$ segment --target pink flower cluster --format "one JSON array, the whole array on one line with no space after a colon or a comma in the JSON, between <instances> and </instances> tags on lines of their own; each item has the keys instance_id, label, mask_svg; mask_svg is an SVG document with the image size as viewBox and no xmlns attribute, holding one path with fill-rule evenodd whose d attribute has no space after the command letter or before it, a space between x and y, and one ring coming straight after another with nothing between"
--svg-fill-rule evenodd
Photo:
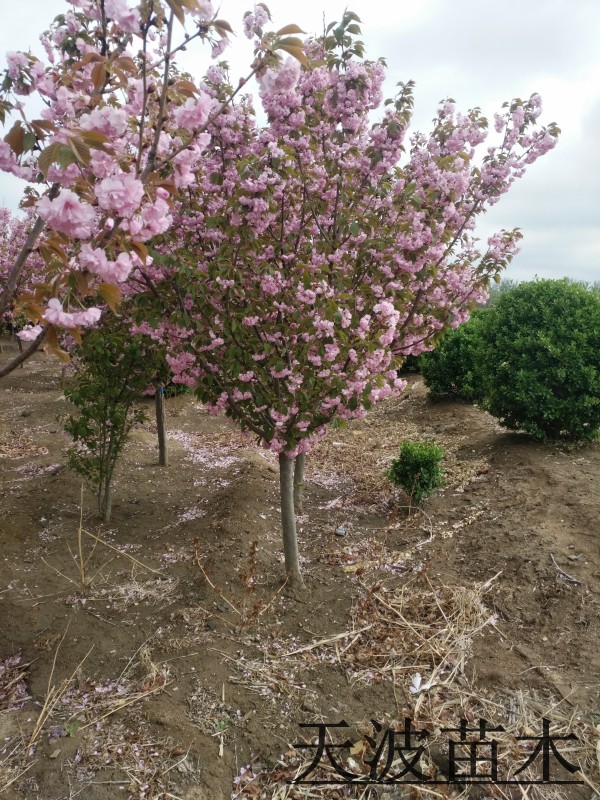
<instances>
[{"instance_id":1,"label":"pink flower cluster","mask_svg":"<svg viewBox=\"0 0 600 800\"><path fill-rule=\"evenodd\" d=\"M130 8L125 0L104 0L104 7L107 17L115 21L124 32L129 33L135 33L139 31L140 25L140 16L138 8Z\"/></svg>"},{"instance_id":2,"label":"pink flower cluster","mask_svg":"<svg viewBox=\"0 0 600 800\"><path fill-rule=\"evenodd\" d=\"M63 233L72 238L81 239L89 238L93 233L96 222L96 214L94 209L90 204L83 201L72 191L64 188L56 198L51 199L47 196L42 197L38 202L36 207L38 213L52 229Z\"/></svg>"},{"instance_id":3,"label":"pink flower cluster","mask_svg":"<svg viewBox=\"0 0 600 800\"><path fill-rule=\"evenodd\" d=\"M83 244L79 256L79 263L83 268L100 277L103 281L113 283L122 283L128 278L134 266L134 258L131 254L124 252L120 253L114 261L108 259L105 251L99 248L93 248L88 244ZM139 259L136 255L135 259L139 265Z\"/></svg>"},{"instance_id":4,"label":"pink flower cluster","mask_svg":"<svg viewBox=\"0 0 600 800\"><path fill-rule=\"evenodd\" d=\"M93 307L74 313L65 312L61 303L58 299L53 298L49 301L43 317L46 321L58 327L65 328L87 327L92 326L101 318L101 310L97 308ZM34 338L29 331L28 337L21 338Z\"/></svg>"}]
</instances>

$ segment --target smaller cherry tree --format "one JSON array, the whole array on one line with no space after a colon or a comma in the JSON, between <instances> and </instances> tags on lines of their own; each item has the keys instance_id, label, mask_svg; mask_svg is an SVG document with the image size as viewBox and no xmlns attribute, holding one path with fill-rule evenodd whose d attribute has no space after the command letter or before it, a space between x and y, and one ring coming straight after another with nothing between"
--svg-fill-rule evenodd
<instances>
[{"instance_id":1,"label":"smaller cherry tree","mask_svg":"<svg viewBox=\"0 0 600 800\"><path fill-rule=\"evenodd\" d=\"M269 124L257 128L249 98L233 105L207 128L212 137L190 191L190 204L177 219L177 237L155 242L156 257L164 263L156 298L166 304L140 329L162 340L170 350L168 360L178 380L193 387L213 412L224 411L279 456L284 560L291 583L301 585L293 496L293 460L309 451L330 424L363 417L375 402L398 395L406 387L397 372L405 356L429 350L446 329L458 326L516 251L519 231L499 232L481 249L474 234L475 219L504 194L530 163L553 147L559 130L553 125L539 129L540 97L512 101L495 120L500 142L480 157L477 148L486 140L488 123L478 109L460 115L450 99L440 107L430 135L415 133L405 145L412 104L412 84L401 84L397 99L386 102L379 121L370 124L371 113L381 107L385 64L362 60L362 42L355 40L358 18L348 11L340 24L329 25L325 38L306 44L306 69L290 58L278 68L260 69L261 98ZM214 72L207 89L215 98L232 95L224 73ZM143 317L150 318L148 297L140 299Z\"/></svg>"},{"instance_id":2,"label":"smaller cherry tree","mask_svg":"<svg viewBox=\"0 0 600 800\"><path fill-rule=\"evenodd\" d=\"M106 523L110 521L112 509L112 478L118 460L133 428L147 418L140 404L144 392L164 367L164 354L149 337L131 335L130 327L125 320L109 314L104 318L102 326L84 335L75 360L77 372L65 390L65 397L77 408L77 415L71 414L66 420L65 429L73 438L75 444L68 451L69 466L88 480L97 497L98 510Z\"/></svg>"}]
</instances>

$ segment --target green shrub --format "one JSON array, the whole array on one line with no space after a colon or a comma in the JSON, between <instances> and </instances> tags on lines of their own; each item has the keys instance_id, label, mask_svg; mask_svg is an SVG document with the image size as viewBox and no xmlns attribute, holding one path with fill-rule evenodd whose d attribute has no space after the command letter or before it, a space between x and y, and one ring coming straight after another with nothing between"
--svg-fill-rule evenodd
<instances>
[{"instance_id":1,"label":"green shrub","mask_svg":"<svg viewBox=\"0 0 600 800\"><path fill-rule=\"evenodd\" d=\"M432 400L460 398L472 402L480 398L480 379L477 374L476 351L480 321L486 310L478 310L473 313L469 321L455 329L449 331L433 351L424 353L419 357L420 369Z\"/></svg>"},{"instance_id":2,"label":"green shrub","mask_svg":"<svg viewBox=\"0 0 600 800\"><path fill-rule=\"evenodd\" d=\"M596 437L600 422L600 296L586 287L563 280L539 280L520 285L501 295L494 306L481 315L477 328L478 343L475 355L482 382L483 406L509 428L526 431L538 439L552 439L562 436L577 440L590 440Z\"/></svg>"},{"instance_id":3,"label":"green shrub","mask_svg":"<svg viewBox=\"0 0 600 800\"><path fill-rule=\"evenodd\" d=\"M402 443L399 457L393 461L385 474L394 484L403 488L409 496L411 504L419 504L426 497L442 486L443 469L440 463L445 455L443 449L433 442L407 442Z\"/></svg>"}]
</instances>

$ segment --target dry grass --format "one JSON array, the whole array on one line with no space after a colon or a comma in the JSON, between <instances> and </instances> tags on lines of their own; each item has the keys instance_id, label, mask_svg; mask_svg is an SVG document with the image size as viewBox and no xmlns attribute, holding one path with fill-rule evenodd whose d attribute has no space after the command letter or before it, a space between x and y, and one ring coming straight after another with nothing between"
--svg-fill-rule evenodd
<instances>
[{"instance_id":1,"label":"dry grass","mask_svg":"<svg viewBox=\"0 0 600 800\"><path fill-rule=\"evenodd\" d=\"M387 724L378 732L368 720L359 725L360 734L349 751L338 753L338 760L364 784L343 783L337 786L293 785L287 783L303 772L313 759L288 750L275 769L255 774L249 766L240 771L234 796L276 800L366 798L497 798L505 800L571 800L570 787L552 784L519 786L488 785L484 796L479 788L447 783L447 765L448 739L458 740L458 733L450 734L464 718L470 728L478 729L481 718L487 721L487 742L493 738L498 744L498 780L511 779L532 753L535 743L516 738L541 736L543 718L551 721L550 733L554 738L574 733L579 741L557 741L559 753L580 770L574 775L552 768L551 778L582 782L599 794L600 733L581 709L573 709L565 700L523 692L487 692L476 688L465 672L474 637L498 622L485 605L485 596L494 580L468 587L433 586L424 575L392 589L381 584L363 585L352 610L351 626L341 633L286 652L265 652L263 661L245 661L240 667L246 679L236 679L258 693L288 696L299 687L297 675L303 662L305 668L316 668L325 661L342 665L350 682L370 683L390 680L397 700L396 719L390 720L388 728L402 732L405 718L412 719L413 729L428 733L417 767L427 778L443 782L426 790L423 784L409 787L366 784L375 750L386 734ZM325 757L307 780L342 780ZM539 758L515 778L532 781L541 779ZM401 773L405 765L397 753L387 774ZM342 741L346 733L335 730L328 742ZM469 735L467 741L479 741L479 733ZM386 748L379 763L379 773L387 755ZM487 766L480 763L478 774L486 773ZM394 741L400 746L404 739L400 734ZM465 771L464 764L458 764L459 771Z\"/></svg>"},{"instance_id":2,"label":"dry grass","mask_svg":"<svg viewBox=\"0 0 600 800\"><path fill-rule=\"evenodd\" d=\"M368 629L354 635L349 643L339 651L339 660L354 680L368 683L388 677L392 682L406 684L406 678L410 671L424 673L431 684L450 684L458 675L463 674L466 661L469 656L473 637L487 626L496 624L496 617L484 605L483 598L492 581L470 587L431 586L427 578L418 577L409 582L404 582L396 588L389 588L382 584L363 585L352 611L353 629Z\"/></svg>"},{"instance_id":3,"label":"dry grass","mask_svg":"<svg viewBox=\"0 0 600 800\"><path fill-rule=\"evenodd\" d=\"M193 776L198 774L200 768L192 763L187 752L173 743L169 738L150 738L139 721L128 720L127 724L117 722L94 733L93 737L88 737L80 749L72 766L78 774L81 782L90 787L104 785L113 787L114 797L121 796L138 800L179 800L179 788L176 782L182 775ZM115 778L115 771L122 773L124 777L119 780ZM102 780L105 774L110 776L111 780ZM120 794L127 789L128 795Z\"/></svg>"},{"instance_id":4,"label":"dry grass","mask_svg":"<svg viewBox=\"0 0 600 800\"><path fill-rule=\"evenodd\" d=\"M175 596L179 583L176 579L162 578L154 578L147 580L141 580L135 570L120 574L117 581L112 582L105 587L96 591L91 595L91 599L99 599L120 611L124 611L130 606L145 603L151 605L166 603Z\"/></svg>"},{"instance_id":5,"label":"dry grass","mask_svg":"<svg viewBox=\"0 0 600 800\"><path fill-rule=\"evenodd\" d=\"M131 713L126 723L121 712L131 712L150 696L162 691L170 684L170 668L166 662L155 663L148 641L138 649L117 680L100 682L84 677L82 667L89 653L77 665L65 679L54 684L55 665L67 630L56 648L47 689L36 718L29 730L23 725L20 734L5 742L0 758L0 795L11 785L23 788L22 780L35 764L44 739L55 746L63 736L78 736L81 744L71 765L77 781L89 785L103 782L95 779L108 767L120 769L127 778L110 782L129 790L129 798L164 800L177 797L169 791L173 768L178 771L174 774L195 772L196 768L189 764L183 751L168 740L148 741L139 717Z\"/></svg>"},{"instance_id":6,"label":"dry grass","mask_svg":"<svg viewBox=\"0 0 600 800\"><path fill-rule=\"evenodd\" d=\"M29 664L23 664L21 657L17 655L5 659L0 662L0 711L5 711L21 707L29 698L25 682L25 678Z\"/></svg>"},{"instance_id":7,"label":"dry grass","mask_svg":"<svg viewBox=\"0 0 600 800\"><path fill-rule=\"evenodd\" d=\"M0 458L17 459L48 454L48 448L41 446L36 446L30 437L24 433L16 434L11 432L10 439L4 441L0 441Z\"/></svg>"}]
</instances>

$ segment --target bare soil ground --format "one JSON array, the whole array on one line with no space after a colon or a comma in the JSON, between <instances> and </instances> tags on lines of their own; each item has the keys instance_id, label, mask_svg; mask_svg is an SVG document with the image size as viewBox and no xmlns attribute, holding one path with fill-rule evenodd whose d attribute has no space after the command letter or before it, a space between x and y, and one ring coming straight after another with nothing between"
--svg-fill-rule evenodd
<instances>
[{"instance_id":1,"label":"bare soil ground","mask_svg":"<svg viewBox=\"0 0 600 800\"><path fill-rule=\"evenodd\" d=\"M547 446L501 429L490 416L469 405L430 402L417 375L408 397L381 405L364 421L331 432L310 457L300 537L306 592L293 594L284 583L275 459L221 418L210 417L189 395L167 401L171 466L157 467L156 431L151 420L135 431L116 474L112 524L99 524L88 488L81 499L81 481L64 466L68 440L57 417L67 412L58 363L40 354L0 383L0 794L10 799L109 798L216 800L223 798L380 797L597 798L600 676L600 446ZM349 728L330 731L338 744L348 738L353 749L333 752L351 775L369 775L369 762L388 727L401 731L407 717L428 734L418 765L424 779L440 781L428 788L421 782L354 786L336 775L326 756L308 779L339 780L339 785L287 784L317 752L292 745L314 742L318 729L298 725L347 722ZM462 719L477 729L481 718L504 731L486 735L498 741L498 781L514 774L532 753L546 717L553 736L578 735L578 741L557 740L556 749L580 771L570 774L551 753L552 783L524 786L449 782L448 742ZM393 492L382 473L404 439L434 439L446 449L446 486L409 515L404 495ZM401 773L404 734L396 734L389 775ZM515 778L541 781L541 756ZM83 586L77 562L82 512L81 546L86 562ZM490 763L479 763L480 774L489 774ZM561 786L556 780L583 781Z\"/></svg>"}]
</instances>

